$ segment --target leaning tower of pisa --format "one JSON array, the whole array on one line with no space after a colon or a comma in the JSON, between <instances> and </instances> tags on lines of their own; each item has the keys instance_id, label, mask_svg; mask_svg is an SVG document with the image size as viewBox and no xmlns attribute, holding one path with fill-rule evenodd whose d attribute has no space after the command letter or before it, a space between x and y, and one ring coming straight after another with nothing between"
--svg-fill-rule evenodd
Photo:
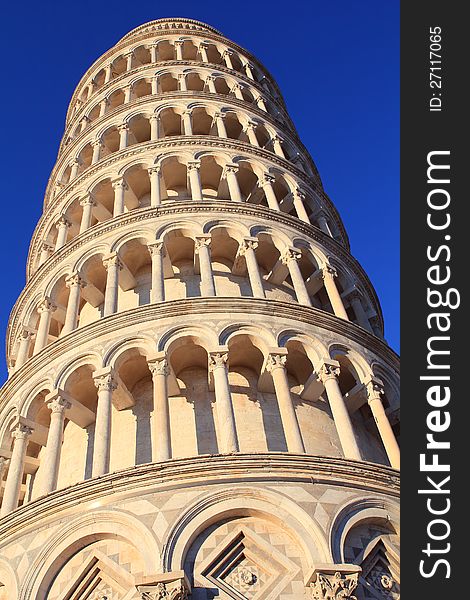
<instances>
[{"instance_id":1,"label":"leaning tower of pisa","mask_svg":"<svg viewBox=\"0 0 470 600\"><path fill-rule=\"evenodd\" d=\"M33 234L27 264L27 282L11 313L6 339L9 377L0 394L0 599L27 600L239 599L263 600L399 598L398 539L398 358L383 340L383 320L377 296L365 272L351 254L346 231L293 124L274 79L254 56L208 25L189 19L159 19L132 30L92 65L78 84L68 109L63 140L45 193L43 213Z\"/></svg>"}]
</instances>

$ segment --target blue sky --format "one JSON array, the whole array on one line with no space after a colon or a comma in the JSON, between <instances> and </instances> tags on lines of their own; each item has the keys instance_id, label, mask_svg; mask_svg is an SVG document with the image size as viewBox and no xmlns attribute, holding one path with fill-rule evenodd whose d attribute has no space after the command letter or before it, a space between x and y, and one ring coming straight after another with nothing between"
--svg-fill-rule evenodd
<instances>
[{"instance_id":1,"label":"blue sky","mask_svg":"<svg viewBox=\"0 0 470 600\"><path fill-rule=\"evenodd\" d=\"M347 0L275 2L238 0L224 4L214 0L180 1L174 3L115 1L111 4L85 1L79 3L35 2L7 3L3 9L0 37L2 63L1 122L3 133L0 149L3 171L1 179L3 219L0 223L0 252L3 274L2 302L0 308L0 383L6 378L3 340L9 313L25 282L25 265L30 237L41 213L44 190L55 160L69 100L81 76L94 61L128 31L144 22L163 17L180 16L202 20L215 27L259 58L277 80L299 134L319 169L325 189L337 206L350 236L352 253L363 265L376 289L384 312L387 342L399 351L399 0L351 2Z\"/></svg>"}]
</instances>

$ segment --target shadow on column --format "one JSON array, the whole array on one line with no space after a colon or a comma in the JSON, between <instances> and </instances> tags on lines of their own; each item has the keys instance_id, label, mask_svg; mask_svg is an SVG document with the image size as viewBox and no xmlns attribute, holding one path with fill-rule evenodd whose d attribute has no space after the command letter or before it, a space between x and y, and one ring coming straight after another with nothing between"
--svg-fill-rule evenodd
<instances>
[{"instance_id":1,"label":"shadow on column","mask_svg":"<svg viewBox=\"0 0 470 600\"><path fill-rule=\"evenodd\" d=\"M95 423L93 423L86 428L87 434L87 441L86 458L84 478L85 480L91 478L92 476L93 455L94 451L95 429Z\"/></svg>"}]
</instances>

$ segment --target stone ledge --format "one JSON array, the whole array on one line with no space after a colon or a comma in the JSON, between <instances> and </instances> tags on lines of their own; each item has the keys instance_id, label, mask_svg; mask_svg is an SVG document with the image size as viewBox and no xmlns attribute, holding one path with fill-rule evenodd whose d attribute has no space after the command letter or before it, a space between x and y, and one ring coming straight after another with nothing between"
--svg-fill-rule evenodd
<instances>
[{"instance_id":1,"label":"stone ledge","mask_svg":"<svg viewBox=\"0 0 470 600\"><path fill-rule=\"evenodd\" d=\"M247 321L247 314L273 316L296 320L302 323L319 327L340 334L377 354L395 370L399 369L399 359L395 352L382 340L353 323L321 310L283 301L262 299L221 297L208 298L204 297L168 301L145 305L117 313L100 319L77 329L51 343L37 354L28 359L24 365L14 372L0 389L2 400L0 410L23 382L29 380L35 373L48 367L52 361L62 356L72 342L74 347L89 343L102 335L122 330L126 326L144 323L170 317L180 319L185 315L215 313L219 315L240 315L240 320Z\"/></svg>"},{"instance_id":2,"label":"stone ledge","mask_svg":"<svg viewBox=\"0 0 470 600\"><path fill-rule=\"evenodd\" d=\"M245 485L256 482L298 482L346 486L363 491L385 494L395 498L399 498L399 473L394 469L382 465L339 458L285 453L270 453L215 455L202 455L197 457L174 459L160 463L152 463L131 467L97 478L87 480L36 499L14 511L0 520L0 544L24 533L32 527L38 527L39 520L42 525L64 517L78 506L105 499L107 503L118 498L171 489L193 487L199 484L206 486L221 483L241 483Z\"/></svg>"}]
</instances>

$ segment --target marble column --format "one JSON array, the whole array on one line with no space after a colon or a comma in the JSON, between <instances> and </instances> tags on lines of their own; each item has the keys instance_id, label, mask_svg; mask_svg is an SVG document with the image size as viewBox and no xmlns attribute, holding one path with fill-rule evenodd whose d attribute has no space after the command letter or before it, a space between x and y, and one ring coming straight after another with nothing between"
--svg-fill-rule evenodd
<instances>
[{"instance_id":1,"label":"marble column","mask_svg":"<svg viewBox=\"0 0 470 600\"><path fill-rule=\"evenodd\" d=\"M161 166L153 166L148 169L150 184L151 207L153 208L159 206L161 203L161 188L160 184L161 176Z\"/></svg>"},{"instance_id":2,"label":"marble column","mask_svg":"<svg viewBox=\"0 0 470 600\"><path fill-rule=\"evenodd\" d=\"M80 160L77 158L75 158L71 166L70 178L69 181L71 181L77 177L79 168L80 168Z\"/></svg>"},{"instance_id":3,"label":"marble column","mask_svg":"<svg viewBox=\"0 0 470 600\"><path fill-rule=\"evenodd\" d=\"M48 343L49 330L52 314L57 308L55 304L48 298L44 298L39 305L37 309L40 315L33 353L33 355L37 353L45 347Z\"/></svg>"},{"instance_id":4,"label":"marble column","mask_svg":"<svg viewBox=\"0 0 470 600\"><path fill-rule=\"evenodd\" d=\"M192 135L192 128L191 115L191 111L187 110L186 110L182 113L183 131L184 135Z\"/></svg>"},{"instance_id":5,"label":"marble column","mask_svg":"<svg viewBox=\"0 0 470 600\"><path fill-rule=\"evenodd\" d=\"M119 135L120 137L119 150L125 149L127 147L128 143L128 139L129 127L127 123L125 123L118 126Z\"/></svg>"},{"instance_id":6,"label":"marble column","mask_svg":"<svg viewBox=\"0 0 470 600\"><path fill-rule=\"evenodd\" d=\"M184 42L178 40L174 42L174 43L176 54L176 60L180 61L183 60L183 46Z\"/></svg>"},{"instance_id":7,"label":"marble column","mask_svg":"<svg viewBox=\"0 0 470 600\"><path fill-rule=\"evenodd\" d=\"M103 147L101 140L94 140L92 143L93 152L92 155L92 159L91 163L92 165L96 164L99 160L100 158L100 154L101 150Z\"/></svg>"},{"instance_id":8,"label":"marble column","mask_svg":"<svg viewBox=\"0 0 470 600\"><path fill-rule=\"evenodd\" d=\"M93 457L92 476L94 477L103 475L109 472L111 443L112 409L112 399L113 391L118 387L112 369L106 369L106 372L101 372L95 373L93 379L98 392L97 410L96 415Z\"/></svg>"},{"instance_id":9,"label":"marble column","mask_svg":"<svg viewBox=\"0 0 470 600\"><path fill-rule=\"evenodd\" d=\"M158 115L152 114L149 120L151 132L151 141L157 141L159 138L159 124L160 118Z\"/></svg>"},{"instance_id":10,"label":"marble column","mask_svg":"<svg viewBox=\"0 0 470 600\"><path fill-rule=\"evenodd\" d=\"M71 226L71 223L67 220L65 216L61 216L59 220L57 221L56 226L58 232L55 247L56 252L60 248L64 246L67 240L68 230Z\"/></svg>"},{"instance_id":11,"label":"marble column","mask_svg":"<svg viewBox=\"0 0 470 600\"><path fill-rule=\"evenodd\" d=\"M224 120L225 116L225 113L219 112L214 113L214 118L217 129L218 136L223 138L227 138L227 132L225 126Z\"/></svg>"},{"instance_id":12,"label":"marble column","mask_svg":"<svg viewBox=\"0 0 470 600\"><path fill-rule=\"evenodd\" d=\"M105 79L104 83L106 84L107 83L111 80L112 76L112 64L108 64L105 68Z\"/></svg>"},{"instance_id":13,"label":"marble column","mask_svg":"<svg viewBox=\"0 0 470 600\"><path fill-rule=\"evenodd\" d=\"M384 392L382 382L372 377L366 385L368 399L368 403L378 430L388 458L392 467L396 469L400 469L400 450L394 433L384 408L381 397Z\"/></svg>"},{"instance_id":14,"label":"marble column","mask_svg":"<svg viewBox=\"0 0 470 600\"><path fill-rule=\"evenodd\" d=\"M103 98L100 103L100 108L99 117L105 116L107 108L109 104L107 98Z\"/></svg>"},{"instance_id":15,"label":"marble column","mask_svg":"<svg viewBox=\"0 0 470 600\"><path fill-rule=\"evenodd\" d=\"M275 177L266 173L262 178L260 182L262 188L263 188L269 208L273 210L280 211L280 207L276 196L273 188L273 184L275 181Z\"/></svg>"},{"instance_id":16,"label":"marble column","mask_svg":"<svg viewBox=\"0 0 470 600\"><path fill-rule=\"evenodd\" d=\"M179 91L187 91L186 76L186 74L182 73L180 75L179 73L177 77L178 81L178 87Z\"/></svg>"},{"instance_id":17,"label":"marble column","mask_svg":"<svg viewBox=\"0 0 470 600\"><path fill-rule=\"evenodd\" d=\"M190 190L191 194L192 200L197 201L203 201L203 196L201 183L200 176L200 161L194 161L192 162L188 162L187 168L189 175Z\"/></svg>"},{"instance_id":18,"label":"marble column","mask_svg":"<svg viewBox=\"0 0 470 600\"><path fill-rule=\"evenodd\" d=\"M253 297L258 298L265 298L265 294L264 290L263 281L261 277L255 251L258 246L258 240L251 238L244 238L241 243L238 252L240 255L245 257L248 274L252 291Z\"/></svg>"},{"instance_id":19,"label":"marble column","mask_svg":"<svg viewBox=\"0 0 470 600\"><path fill-rule=\"evenodd\" d=\"M158 46L157 44L153 44L150 46L150 50L151 62L153 64L157 62L157 50Z\"/></svg>"},{"instance_id":20,"label":"marble column","mask_svg":"<svg viewBox=\"0 0 470 600\"><path fill-rule=\"evenodd\" d=\"M201 55L202 61L202 62L207 63L209 63L209 61L207 53L207 44L201 43L199 46L199 51Z\"/></svg>"},{"instance_id":21,"label":"marble column","mask_svg":"<svg viewBox=\"0 0 470 600\"><path fill-rule=\"evenodd\" d=\"M336 285L335 280L337 273L336 269L330 265L327 265L322 268L322 275L326 291L332 307L334 314L342 319L349 320L343 302Z\"/></svg>"},{"instance_id":22,"label":"marble column","mask_svg":"<svg viewBox=\"0 0 470 600\"><path fill-rule=\"evenodd\" d=\"M14 440L12 454L10 459L8 473L5 485L0 515L2 517L8 514L17 508L19 499L24 469L24 465L29 438L33 432L32 428L22 424L18 424L12 432L12 436Z\"/></svg>"},{"instance_id":23,"label":"marble column","mask_svg":"<svg viewBox=\"0 0 470 600\"><path fill-rule=\"evenodd\" d=\"M281 258L282 261L288 268L296 295L297 301L301 304L308 306L312 306L310 298L302 275L298 263L301 257L301 252L294 248L287 248Z\"/></svg>"},{"instance_id":24,"label":"marble column","mask_svg":"<svg viewBox=\"0 0 470 600\"><path fill-rule=\"evenodd\" d=\"M42 265L49 257L54 251L54 248L50 244L46 242L42 242L41 247L41 252L39 260L39 265Z\"/></svg>"},{"instance_id":25,"label":"marble column","mask_svg":"<svg viewBox=\"0 0 470 600\"><path fill-rule=\"evenodd\" d=\"M358 460L362 459L361 454L355 436L351 420L339 386L338 379L340 371L339 362L327 359L321 363L317 369L318 376L324 385L330 407L344 455L346 458Z\"/></svg>"},{"instance_id":26,"label":"marble column","mask_svg":"<svg viewBox=\"0 0 470 600\"><path fill-rule=\"evenodd\" d=\"M34 334L32 331L25 327L23 327L20 334L19 345L15 363L15 370L19 368L28 360L31 343L31 340Z\"/></svg>"},{"instance_id":27,"label":"marble column","mask_svg":"<svg viewBox=\"0 0 470 600\"><path fill-rule=\"evenodd\" d=\"M164 271L163 267L164 247L163 241L157 241L147 245L151 256L151 261L152 267L151 278L150 303L162 302L165 298L164 281Z\"/></svg>"},{"instance_id":28,"label":"marble column","mask_svg":"<svg viewBox=\"0 0 470 600\"><path fill-rule=\"evenodd\" d=\"M244 100L244 98L242 92L243 88L244 88L243 84L235 84L231 91L233 92L236 98L240 100Z\"/></svg>"},{"instance_id":29,"label":"marble column","mask_svg":"<svg viewBox=\"0 0 470 600\"><path fill-rule=\"evenodd\" d=\"M228 377L227 364L228 354L224 352L209 352L209 369L213 376L214 381L216 404L217 417L219 450L223 453L238 452L239 450L231 395Z\"/></svg>"},{"instance_id":30,"label":"marble column","mask_svg":"<svg viewBox=\"0 0 470 600\"><path fill-rule=\"evenodd\" d=\"M283 142L282 138L278 137L280 136L275 135L271 140L273 144L273 149L276 155L281 156L279 157L285 158L285 155L281 145Z\"/></svg>"},{"instance_id":31,"label":"marble column","mask_svg":"<svg viewBox=\"0 0 470 600\"><path fill-rule=\"evenodd\" d=\"M233 56L233 52L229 50L225 50L222 55L222 57L225 61L226 67L233 70L233 65L231 59L232 54Z\"/></svg>"},{"instance_id":32,"label":"marble column","mask_svg":"<svg viewBox=\"0 0 470 600\"><path fill-rule=\"evenodd\" d=\"M108 316L117 312L118 304L118 294L119 272L122 268L122 264L117 253L111 253L111 254L103 258L103 264L107 272L104 306L104 316Z\"/></svg>"},{"instance_id":33,"label":"marble column","mask_svg":"<svg viewBox=\"0 0 470 600\"><path fill-rule=\"evenodd\" d=\"M331 237L333 237L331 230L328 224L328 222L324 214L320 213L321 214L317 217L317 221L320 229L326 234Z\"/></svg>"},{"instance_id":34,"label":"marble column","mask_svg":"<svg viewBox=\"0 0 470 600\"><path fill-rule=\"evenodd\" d=\"M237 175L239 169L238 165L234 164L229 164L225 166L224 172L227 182L229 190L231 200L237 202L242 202L243 198L240 189L238 180Z\"/></svg>"},{"instance_id":35,"label":"marble column","mask_svg":"<svg viewBox=\"0 0 470 600\"><path fill-rule=\"evenodd\" d=\"M205 81L208 87L210 93L217 93L217 92L215 84L215 79L217 79L213 76L208 76Z\"/></svg>"},{"instance_id":36,"label":"marble column","mask_svg":"<svg viewBox=\"0 0 470 600\"><path fill-rule=\"evenodd\" d=\"M246 62L244 66L247 77L251 79L252 80L254 80L253 70L253 66Z\"/></svg>"},{"instance_id":37,"label":"marble column","mask_svg":"<svg viewBox=\"0 0 470 600\"><path fill-rule=\"evenodd\" d=\"M132 50L131 52L128 52L125 56L127 62L126 67L126 71L128 71L132 70L133 54Z\"/></svg>"},{"instance_id":38,"label":"marble column","mask_svg":"<svg viewBox=\"0 0 470 600\"><path fill-rule=\"evenodd\" d=\"M41 485L41 494L48 494L56 489L59 471L66 409L71 408L71 404L57 392L53 392L47 396L45 400L51 412L51 416L46 446L41 463L43 465Z\"/></svg>"},{"instance_id":39,"label":"marble column","mask_svg":"<svg viewBox=\"0 0 470 600\"><path fill-rule=\"evenodd\" d=\"M288 452L305 453L305 448L303 442L297 417L293 403L287 376L286 366L287 356L283 354L270 353L268 357L266 365L267 371L271 373L275 389L277 399Z\"/></svg>"},{"instance_id":40,"label":"marble column","mask_svg":"<svg viewBox=\"0 0 470 600\"><path fill-rule=\"evenodd\" d=\"M169 367L166 358L160 358L147 361L152 375L153 385L153 399L154 403L152 423L152 432L153 446L155 450L154 461L163 461L171 458L171 437L167 379L169 374Z\"/></svg>"},{"instance_id":41,"label":"marble column","mask_svg":"<svg viewBox=\"0 0 470 600\"><path fill-rule=\"evenodd\" d=\"M209 296L211 297L216 295L215 284L212 271L210 250L211 238L208 236L198 236L195 240L195 254L199 256L199 263L201 279L201 294L204 296Z\"/></svg>"},{"instance_id":42,"label":"marble column","mask_svg":"<svg viewBox=\"0 0 470 600\"><path fill-rule=\"evenodd\" d=\"M112 181L112 186L114 190L114 200L113 215L114 217L124 213L125 207L125 191L129 188L124 178L120 178Z\"/></svg>"},{"instance_id":43,"label":"marble column","mask_svg":"<svg viewBox=\"0 0 470 600\"><path fill-rule=\"evenodd\" d=\"M83 210L82 215L79 233L82 233L87 230L91 226L93 214L93 209L96 205L96 202L91 194L89 194L79 202Z\"/></svg>"},{"instance_id":44,"label":"marble column","mask_svg":"<svg viewBox=\"0 0 470 600\"><path fill-rule=\"evenodd\" d=\"M348 299L354 311L358 324L366 330L372 332L371 326L367 317L361 301L361 296L358 290L354 288L347 296Z\"/></svg>"},{"instance_id":45,"label":"marble column","mask_svg":"<svg viewBox=\"0 0 470 600\"><path fill-rule=\"evenodd\" d=\"M292 196L294 208L295 208L297 217L304 222L310 224L310 220L306 211L304 203L305 199L305 194L298 189L293 192Z\"/></svg>"},{"instance_id":46,"label":"marble column","mask_svg":"<svg viewBox=\"0 0 470 600\"><path fill-rule=\"evenodd\" d=\"M70 290L66 311L65 322L60 335L65 335L77 328L78 321L81 293L82 288L86 286L86 282L79 273L73 273L65 279L66 285Z\"/></svg>"},{"instance_id":47,"label":"marble column","mask_svg":"<svg viewBox=\"0 0 470 600\"><path fill-rule=\"evenodd\" d=\"M257 124L252 122L248 122L244 129L244 130L248 137L250 143L254 146L259 147L259 143L256 135L256 131Z\"/></svg>"}]
</instances>

